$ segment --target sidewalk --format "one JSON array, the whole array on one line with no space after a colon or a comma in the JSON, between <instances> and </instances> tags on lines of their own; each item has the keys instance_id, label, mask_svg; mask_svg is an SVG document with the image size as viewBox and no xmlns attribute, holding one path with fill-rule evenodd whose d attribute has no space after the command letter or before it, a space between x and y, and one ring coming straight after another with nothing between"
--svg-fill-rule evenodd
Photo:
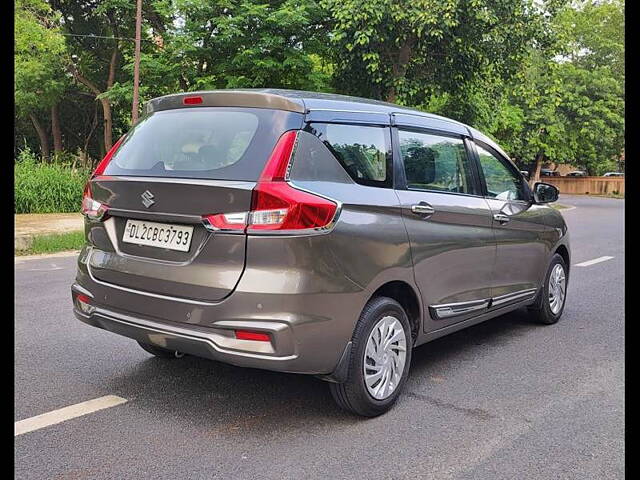
<instances>
[{"instance_id":1,"label":"sidewalk","mask_svg":"<svg viewBox=\"0 0 640 480\"><path fill-rule=\"evenodd\" d=\"M53 214L18 214L14 215L14 224L15 228L14 239L14 248L18 250L27 250L31 245L33 236L47 234L64 233L83 230L84 226L82 213L55 213Z\"/></svg>"}]
</instances>

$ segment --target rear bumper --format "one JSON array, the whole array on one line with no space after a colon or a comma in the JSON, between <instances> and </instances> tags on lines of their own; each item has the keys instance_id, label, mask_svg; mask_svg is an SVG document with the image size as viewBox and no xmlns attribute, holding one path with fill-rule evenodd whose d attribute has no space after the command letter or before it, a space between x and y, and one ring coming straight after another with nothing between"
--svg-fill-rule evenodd
<instances>
[{"instance_id":1,"label":"rear bumper","mask_svg":"<svg viewBox=\"0 0 640 480\"><path fill-rule=\"evenodd\" d=\"M297 354L291 354L282 356L254 351L249 347L239 348L250 341L238 340L231 336L232 330L213 329L209 332L156 322L108 311L102 308L98 308L88 316L74 308L74 313L77 319L87 324L145 343L243 367L260 368L279 371L291 371L296 369ZM261 345L266 342L249 342L258 344L265 352L271 349L271 345ZM236 349L232 348L235 343Z\"/></svg>"},{"instance_id":2,"label":"rear bumper","mask_svg":"<svg viewBox=\"0 0 640 480\"><path fill-rule=\"evenodd\" d=\"M84 323L145 343L238 366L285 372L321 375L329 375L334 372L350 339L345 330L345 338L336 338L336 331L320 318L320 325L311 324L308 318L286 318L281 321L241 318L220 320L206 326L168 321L117 309L109 305L96 304L91 313L87 314L79 310L76 299L78 293L95 299L90 290L75 282L71 287L76 318ZM270 342L236 339L234 330L248 330L269 333ZM327 333L322 334L320 328Z\"/></svg>"}]
</instances>

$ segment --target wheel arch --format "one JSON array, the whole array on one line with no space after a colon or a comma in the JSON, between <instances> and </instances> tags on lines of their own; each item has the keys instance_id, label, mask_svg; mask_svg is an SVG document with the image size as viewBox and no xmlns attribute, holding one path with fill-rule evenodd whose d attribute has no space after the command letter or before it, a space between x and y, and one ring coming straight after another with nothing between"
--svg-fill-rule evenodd
<instances>
[{"instance_id":1,"label":"wheel arch","mask_svg":"<svg viewBox=\"0 0 640 480\"><path fill-rule=\"evenodd\" d=\"M563 244L561 244L555 249L554 254L559 254L563 259L567 268L567 270L569 270L570 264L570 254L568 248Z\"/></svg>"},{"instance_id":2,"label":"wheel arch","mask_svg":"<svg viewBox=\"0 0 640 480\"><path fill-rule=\"evenodd\" d=\"M422 319L422 311L420 299L415 289L407 282L400 280L395 280L387 282L376 289L367 301L367 303L372 299L381 296L389 297L397 301L403 308L407 314L411 327L412 340L415 341L421 329Z\"/></svg>"}]
</instances>

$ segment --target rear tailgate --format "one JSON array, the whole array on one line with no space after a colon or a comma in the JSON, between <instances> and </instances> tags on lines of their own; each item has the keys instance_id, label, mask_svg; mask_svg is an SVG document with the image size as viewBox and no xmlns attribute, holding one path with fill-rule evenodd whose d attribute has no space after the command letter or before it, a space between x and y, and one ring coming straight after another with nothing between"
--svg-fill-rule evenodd
<instances>
[{"instance_id":1,"label":"rear tailgate","mask_svg":"<svg viewBox=\"0 0 640 480\"><path fill-rule=\"evenodd\" d=\"M89 240L94 247L89 263L90 271L96 280L114 285L167 296L207 302L219 301L231 293L244 271L246 236L242 230L236 232L210 231L202 223L203 215L250 211L252 190L275 144L284 131L300 127L303 118L300 113L260 108L202 107L198 108L181 108L156 112L141 120L125 138L104 170L90 182L90 194L94 200L108 206L108 216L102 221L87 220Z\"/></svg>"},{"instance_id":2,"label":"rear tailgate","mask_svg":"<svg viewBox=\"0 0 640 480\"><path fill-rule=\"evenodd\" d=\"M234 212L248 210L251 202L251 193L254 183L246 182L200 180L182 181L175 179L136 179L132 177L99 177L91 183L95 199L109 198L110 218L99 224L93 224L90 232L91 242L99 248L91 257L90 266L93 276L99 280L126 287L171 296L207 301L221 300L232 291L239 279L244 268L245 244L246 235L220 232L212 233L205 229L201 220L201 214ZM151 231L161 225L192 227L188 251L183 251L155 246L124 242L125 228L129 220L138 220L137 225L146 227L153 239ZM147 209L142 206L142 195L146 192L151 192L155 203ZM137 236L147 232L142 230Z\"/></svg>"}]
</instances>

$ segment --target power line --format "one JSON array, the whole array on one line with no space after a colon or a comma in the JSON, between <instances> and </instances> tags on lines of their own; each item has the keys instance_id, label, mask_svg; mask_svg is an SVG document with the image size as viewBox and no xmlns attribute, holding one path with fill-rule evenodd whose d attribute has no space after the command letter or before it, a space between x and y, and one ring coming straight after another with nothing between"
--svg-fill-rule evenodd
<instances>
[{"instance_id":1,"label":"power line","mask_svg":"<svg viewBox=\"0 0 640 480\"><path fill-rule=\"evenodd\" d=\"M135 38L125 37L103 36L99 35L87 34L78 34L62 33L60 34L64 36L81 37L86 37L100 39L123 40L127 40L134 41L135 43ZM145 39L140 39L143 41L153 42L153 40Z\"/></svg>"}]
</instances>

